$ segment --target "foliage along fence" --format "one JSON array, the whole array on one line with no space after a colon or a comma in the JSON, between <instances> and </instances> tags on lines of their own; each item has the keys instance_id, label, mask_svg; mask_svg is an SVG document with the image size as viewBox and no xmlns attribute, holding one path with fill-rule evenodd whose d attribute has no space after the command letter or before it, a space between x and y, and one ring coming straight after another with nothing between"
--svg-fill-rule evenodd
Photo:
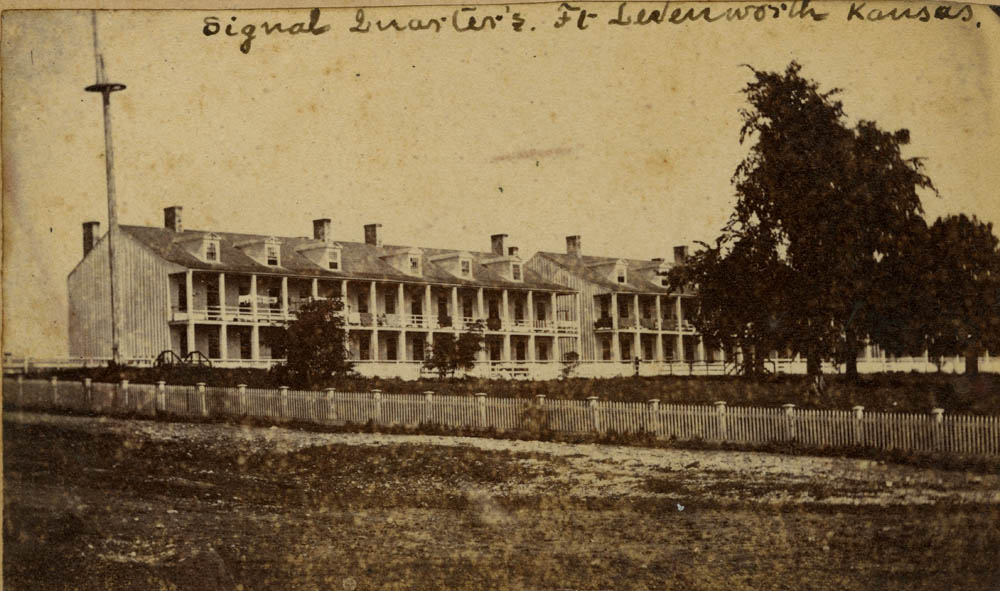
<instances>
[{"instance_id":1,"label":"foliage along fence","mask_svg":"<svg viewBox=\"0 0 1000 591\"><path fill-rule=\"evenodd\" d=\"M567 400L492 398L483 393L470 397L371 392L301 391L282 388L277 390L228 387L187 386L118 383L76 382L52 380L27 380L20 377L3 381L3 402L16 408L61 409L109 414L170 415L182 417L221 418L251 417L279 421L302 421L325 425L366 424L415 427L424 424L498 431L549 431L568 434L607 433L651 434L658 438L753 444L789 442L811 447L866 447L879 449L989 456L1000 456L1000 417L946 415L940 408L927 415L907 413L866 413L860 405L850 411L797 409L789 403L781 408L728 407L723 401L710 406L660 404L656 399L646 403Z\"/></svg>"}]
</instances>

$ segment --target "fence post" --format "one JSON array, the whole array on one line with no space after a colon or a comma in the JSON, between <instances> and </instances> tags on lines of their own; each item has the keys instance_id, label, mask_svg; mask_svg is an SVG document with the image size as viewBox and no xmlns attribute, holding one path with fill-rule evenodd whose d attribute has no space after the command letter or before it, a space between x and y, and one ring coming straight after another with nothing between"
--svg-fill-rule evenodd
<instances>
[{"instance_id":1,"label":"fence post","mask_svg":"<svg viewBox=\"0 0 1000 591\"><path fill-rule=\"evenodd\" d=\"M53 407L58 407L59 403L59 399L58 380L57 376L52 376L50 380L52 388L52 401Z\"/></svg>"},{"instance_id":2,"label":"fence post","mask_svg":"<svg viewBox=\"0 0 1000 591\"><path fill-rule=\"evenodd\" d=\"M17 378L18 389L17 392L17 404L19 408L23 408L23 382L24 378L23 375L18 375Z\"/></svg>"},{"instance_id":3,"label":"fence post","mask_svg":"<svg viewBox=\"0 0 1000 591\"><path fill-rule=\"evenodd\" d=\"M161 412L165 413L166 409L166 392L165 388L166 382L162 380L157 382L156 399L154 407L154 414Z\"/></svg>"},{"instance_id":4,"label":"fence post","mask_svg":"<svg viewBox=\"0 0 1000 591\"><path fill-rule=\"evenodd\" d=\"M432 417L433 391L425 391L424 394L425 398L423 418L423 422L430 425Z\"/></svg>"},{"instance_id":5,"label":"fence post","mask_svg":"<svg viewBox=\"0 0 1000 591\"><path fill-rule=\"evenodd\" d=\"M121 392L122 396L122 401L123 409L127 411L129 406L129 379L122 379L120 385Z\"/></svg>"},{"instance_id":6,"label":"fence post","mask_svg":"<svg viewBox=\"0 0 1000 591\"><path fill-rule=\"evenodd\" d=\"M852 435L853 443L858 446L864 445L864 428L863 430L864 407L860 405L852 407L853 416L852 427Z\"/></svg>"},{"instance_id":7,"label":"fence post","mask_svg":"<svg viewBox=\"0 0 1000 591\"><path fill-rule=\"evenodd\" d=\"M197 382L196 387L198 398L199 410L201 417L209 417L206 395L206 384L203 382Z\"/></svg>"},{"instance_id":8,"label":"fence post","mask_svg":"<svg viewBox=\"0 0 1000 591\"><path fill-rule=\"evenodd\" d=\"M489 426L487 425L486 402L486 398L487 394L482 392L474 394L476 395L479 413L479 424L481 429L485 429Z\"/></svg>"},{"instance_id":9,"label":"fence post","mask_svg":"<svg viewBox=\"0 0 1000 591\"><path fill-rule=\"evenodd\" d=\"M795 417L794 411L795 405L790 403L781 405L783 406L785 417L785 439L790 442L796 440Z\"/></svg>"},{"instance_id":10,"label":"fence post","mask_svg":"<svg viewBox=\"0 0 1000 591\"><path fill-rule=\"evenodd\" d=\"M660 427L659 424L659 410L660 400L656 398L648 400L648 430L655 436L659 436Z\"/></svg>"},{"instance_id":11,"label":"fence post","mask_svg":"<svg viewBox=\"0 0 1000 591\"><path fill-rule=\"evenodd\" d=\"M247 414L244 409L248 407L247 403L246 384L237 384L237 397L235 413L237 416L241 414Z\"/></svg>"},{"instance_id":12,"label":"fence post","mask_svg":"<svg viewBox=\"0 0 1000 591\"><path fill-rule=\"evenodd\" d=\"M289 413L288 407L289 399L288 391L289 393L289 387L285 386L279 386L280 406L280 411L279 413L281 418L286 418Z\"/></svg>"},{"instance_id":13,"label":"fence post","mask_svg":"<svg viewBox=\"0 0 1000 591\"><path fill-rule=\"evenodd\" d=\"M335 409L333 401L334 388L326 388L324 391L324 399L326 403L326 412L324 418L325 421L333 421L336 417Z\"/></svg>"},{"instance_id":14,"label":"fence post","mask_svg":"<svg viewBox=\"0 0 1000 591\"><path fill-rule=\"evenodd\" d=\"M718 433L720 441L727 441L728 435L727 407L725 401L716 401L714 404L716 410Z\"/></svg>"},{"instance_id":15,"label":"fence post","mask_svg":"<svg viewBox=\"0 0 1000 591\"><path fill-rule=\"evenodd\" d=\"M87 410L92 410L93 405L92 386L92 378L87 377L83 379L84 395L85 406Z\"/></svg>"},{"instance_id":16,"label":"fence post","mask_svg":"<svg viewBox=\"0 0 1000 591\"><path fill-rule=\"evenodd\" d=\"M382 391L378 389L374 389L371 391L374 402L374 410L373 423L377 425L382 422Z\"/></svg>"},{"instance_id":17,"label":"fence post","mask_svg":"<svg viewBox=\"0 0 1000 591\"><path fill-rule=\"evenodd\" d=\"M933 444L935 451L944 451L943 420L944 408L935 408L931 410L931 414L933 422Z\"/></svg>"},{"instance_id":18,"label":"fence post","mask_svg":"<svg viewBox=\"0 0 1000 591\"><path fill-rule=\"evenodd\" d=\"M536 404L539 408L543 408L545 403L546 395L542 394L538 394L535 396L536 400Z\"/></svg>"},{"instance_id":19,"label":"fence post","mask_svg":"<svg viewBox=\"0 0 1000 591\"><path fill-rule=\"evenodd\" d=\"M598 406L598 397L592 396L587 398L591 410L592 428L596 433L600 433L601 427Z\"/></svg>"}]
</instances>

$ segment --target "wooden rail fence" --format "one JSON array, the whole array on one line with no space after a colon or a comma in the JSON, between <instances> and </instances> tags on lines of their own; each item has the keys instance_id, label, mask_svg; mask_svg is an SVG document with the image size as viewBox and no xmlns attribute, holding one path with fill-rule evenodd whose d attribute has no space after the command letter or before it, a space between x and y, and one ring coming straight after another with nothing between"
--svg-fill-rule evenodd
<instances>
[{"instance_id":1,"label":"wooden rail fence","mask_svg":"<svg viewBox=\"0 0 1000 591\"><path fill-rule=\"evenodd\" d=\"M180 386L164 384L97 383L89 381L30 380L20 377L3 379L3 400L13 408L60 409L110 414L171 415L183 417L251 417L332 425L365 424L415 426L429 424L504 432L543 429L564 433L594 433L649 434L658 438L756 444L791 442L812 447L858 447L925 452L937 451L965 455L1000 456L1000 417L946 415L942 409L934 409L930 414L867 412L860 405L849 411L796 409L791 403L778 408L728 407L723 401L711 406L660 404L657 399L645 403L567 400L494 398L482 393L470 397L423 394L387 394L380 392L299 391L283 387L276 390L235 387Z\"/></svg>"}]
</instances>

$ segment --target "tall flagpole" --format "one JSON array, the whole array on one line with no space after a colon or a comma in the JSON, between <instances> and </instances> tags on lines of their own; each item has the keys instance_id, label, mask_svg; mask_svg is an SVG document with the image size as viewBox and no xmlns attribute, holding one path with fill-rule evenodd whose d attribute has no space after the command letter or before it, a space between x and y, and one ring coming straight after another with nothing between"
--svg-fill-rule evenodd
<instances>
[{"instance_id":1,"label":"tall flagpole","mask_svg":"<svg viewBox=\"0 0 1000 591\"><path fill-rule=\"evenodd\" d=\"M104 61L99 49L96 11L92 11L93 38L97 83L84 89L89 92L98 92L102 95L105 144L105 153L109 228L108 235L111 311L112 358L115 365L120 364L122 357L120 347L121 332L120 301L118 290L120 282L117 276L117 268L115 254L115 247L119 231L117 222L116 199L113 163L112 134L110 111L110 96L112 92L123 90L127 87L123 84L107 82L105 78Z\"/></svg>"}]
</instances>

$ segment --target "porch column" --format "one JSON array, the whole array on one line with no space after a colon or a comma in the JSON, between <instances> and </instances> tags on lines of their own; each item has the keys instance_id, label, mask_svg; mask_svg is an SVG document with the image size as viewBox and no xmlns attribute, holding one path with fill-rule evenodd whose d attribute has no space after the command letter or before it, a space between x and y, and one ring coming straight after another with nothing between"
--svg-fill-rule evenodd
<instances>
[{"instance_id":1,"label":"porch column","mask_svg":"<svg viewBox=\"0 0 1000 591\"><path fill-rule=\"evenodd\" d=\"M536 343L535 334L530 334L528 338L527 356L527 361L534 362L536 358L535 349Z\"/></svg>"},{"instance_id":2,"label":"porch column","mask_svg":"<svg viewBox=\"0 0 1000 591\"><path fill-rule=\"evenodd\" d=\"M533 304L533 293L530 289L526 294L527 317L530 332L534 332L535 330L534 322L535 316ZM533 359L533 352L530 357Z\"/></svg>"},{"instance_id":3,"label":"porch column","mask_svg":"<svg viewBox=\"0 0 1000 591\"><path fill-rule=\"evenodd\" d=\"M406 349L406 334L407 334L405 330L400 330L398 335L397 352L397 361L407 360Z\"/></svg>"},{"instance_id":4,"label":"porch column","mask_svg":"<svg viewBox=\"0 0 1000 591\"><path fill-rule=\"evenodd\" d=\"M657 331L662 330L662 315L661 296L656 294L655 299L655 327ZM662 360L662 341L658 340L661 344L661 354L658 358L658 360Z\"/></svg>"},{"instance_id":5,"label":"porch column","mask_svg":"<svg viewBox=\"0 0 1000 591\"><path fill-rule=\"evenodd\" d=\"M680 332L682 330L683 322L683 307L681 301L681 297L678 295L675 302L675 314L677 326L677 330Z\"/></svg>"},{"instance_id":6,"label":"porch column","mask_svg":"<svg viewBox=\"0 0 1000 591\"><path fill-rule=\"evenodd\" d=\"M318 282L318 278L313 278L311 284L311 296L314 300L319 297Z\"/></svg>"},{"instance_id":7,"label":"porch column","mask_svg":"<svg viewBox=\"0 0 1000 591\"><path fill-rule=\"evenodd\" d=\"M619 324L618 310L617 299L617 292L611 292L610 310L612 321L612 327L613 331L617 331Z\"/></svg>"},{"instance_id":8,"label":"porch column","mask_svg":"<svg viewBox=\"0 0 1000 591\"><path fill-rule=\"evenodd\" d=\"M657 333L656 338L656 350L655 354L656 356L656 361L662 363L664 360L664 350L663 341L664 335L661 333Z\"/></svg>"},{"instance_id":9,"label":"porch column","mask_svg":"<svg viewBox=\"0 0 1000 591\"><path fill-rule=\"evenodd\" d=\"M422 308L422 312L424 317L424 322L428 329L428 333L432 332L433 327L430 321L432 305L432 288L430 284L425 287L424 304ZM431 337L430 342L433 342Z\"/></svg>"},{"instance_id":10,"label":"porch column","mask_svg":"<svg viewBox=\"0 0 1000 591\"><path fill-rule=\"evenodd\" d=\"M251 359L256 361L260 359L259 340L259 327L255 322L251 329Z\"/></svg>"},{"instance_id":11,"label":"porch column","mask_svg":"<svg viewBox=\"0 0 1000 591\"><path fill-rule=\"evenodd\" d=\"M557 332L553 337L553 360L559 363L562 359L560 344L560 338Z\"/></svg>"},{"instance_id":12,"label":"porch column","mask_svg":"<svg viewBox=\"0 0 1000 591\"><path fill-rule=\"evenodd\" d=\"M219 301L221 323L219 329L219 358L225 361L228 357L227 318L227 304L226 289L225 274L220 272L218 281Z\"/></svg>"},{"instance_id":13,"label":"porch column","mask_svg":"<svg viewBox=\"0 0 1000 591\"><path fill-rule=\"evenodd\" d=\"M509 332L508 332L503 335L503 344L502 361L511 361L511 336Z\"/></svg>"},{"instance_id":14,"label":"porch column","mask_svg":"<svg viewBox=\"0 0 1000 591\"><path fill-rule=\"evenodd\" d=\"M510 318L508 308L508 290L504 289L502 292L502 305L501 316L503 323L503 330L509 332L510 330ZM506 348L509 353L509 338L504 342L508 343ZM509 355L507 359L509 360Z\"/></svg>"},{"instance_id":15,"label":"porch column","mask_svg":"<svg viewBox=\"0 0 1000 591\"><path fill-rule=\"evenodd\" d=\"M451 308L452 324L453 328L458 329L462 326L458 301L458 287L453 285L451 293Z\"/></svg>"},{"instance_id":16,"label":"porch column","mask_svg":"<svg viewBox=\"0 0 1000 591\"><path fill-rule=\"evenodd\" d=\"M341 280L341 287L340 292L343 305L343 310L346 314L347 311L348 293L348 280Z\"/></svg>"},{"instance_id":17,"label":"porch column","mask_svg":"<svg viewBox=\"0 0 1000 591\"><path fill-rule=\"evenodd\" d=\"M186 328L186 335L187 349L188 353L189 353L195 350L196 341L195 340L195 326L192 320L189 319Z\"/></svg>"},{"instance_id":18,"label":"porch column","mask_svg":"<svg viewBox=\"0 0 1000 591\"><path fill-rule=\"evenodd\" d=\"M397 297L397 314L400 320L400 326L404 328L407 324L405 318L409 316L405 312L405 301L404 284L400 283L398 286Z\"/></svg>"},{"instance_id":19,"label":"porch column","mask_svg":"<svg viewBox=\"0 0 1000 591\"><path fill-rule=\"evenodd\" d=\"M619 341L618 328L619 322L618 311L617 292L611 292L611 296L610 309L612 321L611 346L611 360L617 362L621 360L620 342Z\"/></svg>"},{"instance_id":20,"label":"porch column","mask_svg":"<svg viewBox=\"0 0 1000 591\"><path fill-rule=\"evenodd\" d=\"M185 278L186 298L185 303L187 310L188 322L191 322L191 318L194 311L194 302L193 279L193 271L189 269L186 271Z\"/></svg>"},{"instance_id":21,"label":"porch column","mask_svg":"<svg viewBox=\"0 0 1000 591\"><path fill-rule=\"evenodd\" d=\"M641 325L640 321L639 294L634 294L633 299L633 310L632 315L635 329L638 333Z\"/></svg>"},{"instance_id":22,"label":"porch column","mask_svg":"<svg viewBox=\"0 0 1000 591\"><path fill-rule=\"evenodd\" d=\"M695 357L697 362L705 361L705 349L703 337L699 336L697 341Z\"/></svg>"},{"instance_id":23,"label":"porch column","mask_svg":"<svg viewBox=\"0 0 1000 591\"><path fill-rule=\"evenodd\" d=\"M682 362L685 361L685 352L683 342L683 334L678 334L675 338L674 357L674 361L678 361Z\"/></svg>"},{"instance_id":24,"label":"porch column","mask_svg":"<svg viewBox=\"0 0 1000 591\"><path fill-rule=\"evenodd\" d=\"M479 319L485 320L486 316L484 300L484 290L481 286L477 290L477 310Z\"/></svg>"},{"instance_id":25,"label":"porch column","mask_svg":"<svg viewBox=\"0 0 1000 591\"><path fill-rule=\"evenodd\" d=\"M551 309L549 315L553 324L554 331L558 334L559 326L559 322L557 304L557 295L554 291L551 295Z\"/></svg>"},{"instance_id":26,"label":"porch column","mask_svg":"<svg viewBox=\"0 0 1000 591\"><path fill-rule=\"evenodd\" d=\"M369 299L369 312L372 316L371 358L373 362L378 361L380 356L379 337L378 325L377 320L378 316L377 301L377 285L375 281L370 282Z\"/></svg>"},{"instance_id":27,"label":"porch column","mask_svg":"<svg viewBox=\"0 0 1000 591\"><path fill-rule=\"evenodd\" d=\"M250 287L251 309L252 320L255 327L256 325L258 313L257 290L257 279L255 274L252 274L250 280Z\"/></svg>"},{"instance_id":28,"label":"porch column","mask_svg":"<svg viewBox=\"0 0 1000 591\"><path fill-rule=\"evenodd\" d=\"M640 310L639 306L640 302L639 294L634 294L633 299L633 310L632 314L634 325L634 331L633 358L642 358L641 336L640 329L641 331Z\"/></svg>"},{"instance_id":29,"label":"porch column","mask_svg":"<svg viewBox=\"0 0 1000 591\"><path fill-rule=\"evenodd\" d=\"M281 302L282 316L287 323L289 317L288 294L288 279L285 275L281 279Z\"/></svg>"}]
</instances>

